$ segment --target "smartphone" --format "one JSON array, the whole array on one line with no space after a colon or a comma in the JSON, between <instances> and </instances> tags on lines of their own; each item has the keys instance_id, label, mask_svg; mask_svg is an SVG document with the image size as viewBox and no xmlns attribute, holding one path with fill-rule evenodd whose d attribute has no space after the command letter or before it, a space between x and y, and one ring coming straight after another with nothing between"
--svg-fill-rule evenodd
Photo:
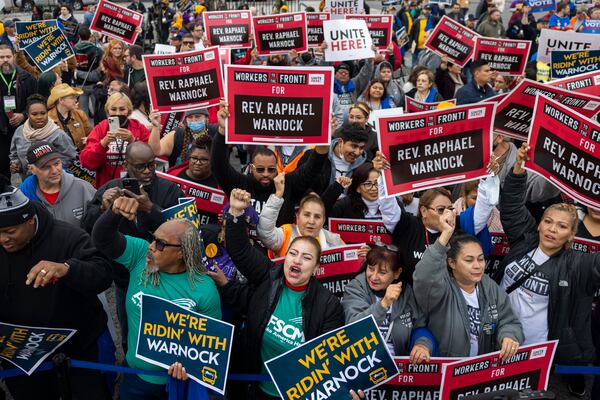
<instances>
[{"instance_id":1,"label":"smartphone","mask_svg":"<svg viewBox=\"0 0 600 400\"><path fill-rule=\"evenodd\" d=\"M115 133L120 128L120 124L119 119L117 116L110 116L109 118L108 116L109 130L109 131Z\"/></svg>"},{"instance_id":2,"label":"smartphone","mask_svg":"<svg viewBox=\"0 0 600 400\"><path fill-rule=\"evenodd\" d=\"M123 188L128 190L137 195L141 194L140 190L140 186L136 178L123 178L122 181Z\"/></svg>"}]
</instances>

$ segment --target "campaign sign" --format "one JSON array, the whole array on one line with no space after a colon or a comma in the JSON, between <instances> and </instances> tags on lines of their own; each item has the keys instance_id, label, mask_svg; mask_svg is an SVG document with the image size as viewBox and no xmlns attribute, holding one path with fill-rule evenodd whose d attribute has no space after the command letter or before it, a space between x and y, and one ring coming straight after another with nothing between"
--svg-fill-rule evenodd
<instances>
[{"instance_id":1,"label":"campaign sign","mask_svg":"<svg viewBox=\"0 0 600 400\"><path fill-rule=\"evenodd\" d=\"M366 390L382 384L398 374L397 368L372 316L367 317L324 334L296 348L265 362L266 367L282 399L310 399L348 400L350 390Z\"/></svg>"},{"instance_id":2,"label":"campaign sign","mask_svg":"<svg viewBox=\"0 0 600 400\"><path fill-rule=\"evenodd\" d=\"M174 54L178 51L177 50L175 46L157 43L155 45L153 54L157 55L166 54Z\"/></svg>"},{"instance_id":3,"label":"campaign sign","mask_svg":"<svg viewBox=\"0 0 600 400\"><path fill-rule=\"evenodd\" d=\"M533 13L540 12L544 12L555 11L557 8L556 4L556 0L526 0L526 4L531 8L531 12Z\"/></svg>"},{"instance_id":4,"label":"campaign sign","mask_svg":"<svg viewBox=\"0 0 600 400\"><path fill-rule=\"evenodd\" d=\"M593 50L589 51L551 51L551 61L550 65L552 78L561 78L570 77L581 74L600 70L600 50Z\"/></svg>"},{"instance_id":5,"label":"campaign sign","mask_svg":"<svg viewBox=\"0 0 600 400\"><path fill-rule=\"evenodd\" d=\"M425 111L436 110L440 104L444 103L448 103L452 105L452 106L456 105L456 99L452 99L440 102L434 102L430 103L422 102L408 96L405 96L406 110L407 113L411 113Z\"/></svg>"},{"instance_id":6,"label":"campaign sign","mask_svg":"<svg viewBox=\"0 0 600 400\"><path fill-rule=\"evenodd\" d=\"M363 263L364 259L358 256L358 252L363 244L354 244L335 247L322 251L320 259L320 264L315 273L315 276L319 282L337 297L342 298L344 293L345 287L358 273ZM285 257L273 259L273 263L283 265Z\"/></svg>"},{"instance_id":7,"label":"campaign sign","mask_svg":"<svg viewBox=\"0 0 600 400\"><path fill-rule=\"evenodd\" d=\"M329 118L332 105L333 69L329 67L280 67L258 66L225 65L226 89L230 115L226 125L226 143L263 144L328 145L330 136L330 125Z\"/></svg>"},{"instance_id":8,"label":"campaign sign","mask_svg":"<svg viewBox=\"0 0 600 400\"><path fill-rule=\"evenodd\" d=\"M200 226L200 218L196 204L196 197L187 197L185 198L179 198L179 204L176 205L163 210L162 211L163 220L180 219L186 219L192 222L198 230Z\"/></svg>"},{"instance_id":9,"label":"campaign sign","mask_svg":"<svg viewBox=\"0 0 600 400\"><path fill-rule=\"evenodd\" d=\"M494 131L512 138L519 140L526 140L529 133L533 114L533 106L536 95L540 94L552 98L562 104L570 107L588 117L591 117L600 111L600 99L584 94L575 93L564 90L542 83L525 79L518 84L499 104L494 121Z\"/></svg>"},{"instance_id":10,"label":"campaign sign","mask_svg":"<svg viewBox=\"0 0 600 400\"><path fill-rule=\"evenodd\" d=\"M90 170L84 167L81 163L78 156L69 166L67 169L72 175L78 178L89 182L92 186L96 187L96 171Z\"/></svg>"},{"instance_id":11,"label":"campaign sign","mask_svg":"<svg viewBox=\"0 0 600 400\"><path fill-rule=\"evenodd\" d=\"M66 20L58 19L57 22L58 27L68 36L71 36L75 35L79 27L79 23L78 22Z\"/></svg>"},{"instance_id":12,"label":"campaign sign","mask_svg":"<svg viewBox=\"0 0 600 400\"><path fill-rule=\"evenodd\" d=\"M582 32L587 33L600 34L600 19L587 19L583 21Z\"/></svg>"},{"instance_id":13,"label":"campaign sign","mask_svg":"<svg viewBox=\"0 0 600 400\"><path fill-rule=\"evenodd\" d=\"M292 50L299 52L304 52L308 49L307 40L307 25L305 12L297 12L263 16L253 18L254 38L258 55L285 54Z\"/></svg>"},{"instance_id":14,"label":"campaign sign","mask_svg":"<svg viewBox=\"0 0 600 400\"><path fill-rule=\"evenodd\" d=\"M172 112L168 113L161 113L161 124L160 137L163 137L172 131L174 131L183 120L185 117L185 112Z\"/></svg>"},{"instance_id":15,"label":"campaign sign","mask_svg":"<svg viewBox=\"0 0 600 400\"><path fill-rule=\"evenodd\" d=\"M491 103L481 103L438 110L406 114L399 114L394 110L379 110L374 113L377 129L379 148L390 163L390 168L384 172L385 195L390 196L478 179L488 175L486 168L490 158L492 126L496 105Z\"/></svg>"},{"instance_id":16,"label":"campaign sign","mask_svg":"<svg viewBox=\"0 0 600 400\"><path fill-rule=\"evenodd\" d=\"M585 253L593 253L600 252L600 241L596 241L594 240L581 238L576 236L573 241L572 246L572 250L579 251Z\"/></svg>"},{"instance_id":17,"label":"campaign sign","mask_svg":"<svg viewBox=\"0 0 600 400\"><path fill-rule=\"evenodd\" d=\"M221 65L217 46L204 49L181 53L162 55L143 55L144 69L153 108L161 112L185 111L218 105L220 99L224 96Z\"/></svg>"},{"instance_id":18,"label":"campaign sign","mask_svg":"<svg viewBox=\"0 0 600 400\"><path fill-rule=\"evenodd\" d=\"M388 244L392 244L392 238L390 233L386 228L382 220L358 219L334 218L328 218L329 229L331 232L339 234L344 242L349 243L364 243L373 244L377 242L382 242Z\"/></svg>"},{"instance_id":19,"label":"campaign sign","mask_svg":"<svg viewBox=\"0 0 600 400\"><path fill-rule=\"evenodd\" d=\"M521 40L499 39L484 37L476 37L475 42L474 59L487 61L491 69L498 72L503 75L523 75L529 56L531 45L531 41L527 40Z\"/></svg>"},{"instance_id":20,"label":"campaign sign","mask_svg":"<svg viewBox=\"0 0 600 400\"><path fill-rule=\"evenodd\" d=\"M220 394L224 394L229 363L234 326L230 324L189 310L173 302L152 295L142 294L141 301L141 316L136 353L136 357L154 365L169 368L173 363L178 362L182 364L190 378L202 385L216 391Z\"/></svg>"},{"instance_id":21,"label":"campaign sign","mask_svg":"<svg viewBox=\"0 0 600 400\"><path fill-rule=\"evenodd\" d=\"M105 0L100 0L90 28L92 30L125 42L129 44L134 44L139 33L140 28L143 21L143 15L139 13Z\"/></svg>"},{"instance_id":22,"label":"campaign sign","mask_svg":"<svg viewBox=\"0 0 600 400\"><path fill-rule=\"evenodd\" d=\"M600 97L600 70L579 75L572 77L564 78L548 82L549 86L555 86L568 91L581 93Z\"/></svg>"},{"instance_id":23,"label":"campaign sign","mask_svg":"<svg viewBox=\"0 0 600 400\"><path fill-rule=\"evenodd\" d=\"M491 238L493 246L493 250L490 255L486 258L486 262L485 273L492 275L497 272L499 265L510 250L510 246L505 232L496 232L490 231Z\"/></svg>"},{"instance_id":24,"label":"campaign sign","mask_svg":"<svg viewBox=\"0 0 600 400\"><path fill-rule=\"evenodd\" d=\"M398 375L384 384L376 388L368 391L366 398L374 400L378 399L401 400L429 400L438 399L442 378L443 365L456 361L456 358L438 358L432 357L429 362L418 364L414 364L410 363L409 357L395 357L394 360L397 366L399 373Z\"/></svg>"},{"instance_id":25,"label":"campaign sign","mask_svg":"<svg viewBox=\"0 0 600 400\"><path fill-rule=\"evenodd\" d=\"M4 359L23 371L30 376L42 362L70 338L75 334L76 330L68 329L37 327L26 326L4 323L0 322L0 358Z\"/></svg>"},{"instance_id":26,"label":"campaign sign","mask_svg":"<svg viewBox=\"0 0 600 400\"><path fill-rule=\"evenodd\" d=\"M324 49L325 61L341 61L373 58L374 54L372 47L373 43L367 26L365 20L331 20L329 21L324 21L323 25L325 40L328 46Z\"/></svg>"},{"instance_id":27,"label":"campaign sign","mask_svg":"<svg viewBox=\"0 0 600 400\"><path fill-rule=\"evenodd\" d=\"M40 70L43 73L52 69L63 61L76 55L75 54L67 38L61 30L54 30L23 49L29 56Z\"/></svg>"},{"instance_id":28,"label":"campaign sign","mask_svg":"<svg viewBox=\"0 0 600 400\"><path fill-rule=\"evenodd\" d=\"M157 176L170 181L176 183L187 197L194 197L196 201L197 214L201 225L212 223L218 223L218 215L222 212L226 198L225 193L221 190L203 185L165 173L156 172Z\"/></svg>"},{"instance_id":29,"label":"campaign sign","mask_svg":"<svg viewBox=\"0 0 600 400\"><path fill-rule=\"evenodd\" d=\"M218 46L236 48L252 48L252 16L250 11L218 11L210 12L206 11L202 13L206 35L210 46Z\"/></svg>"},{"instance_id":30,"label":"campaign sign","mask_svg":"<svg viewBox=\"0 0 600 400\"><path fill-rule=\"evenodd\" d=\"M522 391L526 389L537 390L545 390L550 376L552 362L558 341L550 341L542 343L519 347L515 355L505 361L500 360L499 352L491 353L444 365L441 389L441 400L447 400L510 389Z\"/></svg>"},{"instance_id":31,"label":"campaign sign","mask_svg":"<svg viewBox=\"0 0 600 400\"><path fill-rule=\"evenodd\" d=\"M593 35L585 33L581 33L572 31L564 31L548 29L542 29L541 33L538 40L539 46L537 56L537 60L546 63L550 63L550 55L552 51L575 51L596 50L600 48L600 35Z\"/></svg>"},{"instance_id":32,"label":"campaign sign","mask_svg":"<svg viewBox=\"0 0 600 400\"><path fill-rule=\"evenodd\" d=\"M352 14L361 14L364 9L364 0L325 0L325 11L331 12L332 19L343 19L345 15Z\"/></svg>"},{"instance_id":33,"label":"campaign sign","mask_svg":"<svg viewBox=\"0 0 600 400\"><path fill-rule=\"evenodd\" d=\"M373 43L379 50L386 50L389 44L391 43L393 30L392 31L393 15L371 15L361 14L359 15L346 15L344 19L353 20L364 20L366 24Z\"/></svg>"},{"instance_id":34,"label":"campaign sign","mask_svg":"<svg viewBox=\"0 0 600 400\"><path fill-rule=\"evenodd\" d=\"M327 21L331 19L331 14L327 12L306 12L307 24L307 34L308 48L313 47L312 48L321 46L324 39L323 21Z\"/></svg>"},{"instance_id":35,"label":"campaign sign","mask_svg":"<svg viewBox=\"0 0 600 400\"><path fill-rule=\"evenodd\" d=\"M534 115L528 141L532 148L530 159L525 162L525 167L542 176L562 191L578 201L593 208L600 209L600 124L576 112L571 109L543 96L538 96L535 104Z\"/></svg>"},{"instance_id":36,"label":"campaign sign","mask_svg":"<svg viewBox=\"0 0 600 400\"><path fill-rule=\"evenodd\" d=\"M475 38L479 35L475 32L445 16L444 15L429 36L425 44L426 47L442 56L446 55L451 62L462 67L472 58L475 45Z\"/></svg>"},{"instance_id":37,"label":"campaign sign","mask_svg":"<svg viewBox=\"0 0 600 400\"><path fill-rule=\"evenodd\" d=\"M57 22L57 20L45 20L43 21L24 22L20 21L15 22L16 31L16 35L19 40L19 47L24 48L30 45L42 37L55 30L59 29Z\"/></svg>"}]
</instances>

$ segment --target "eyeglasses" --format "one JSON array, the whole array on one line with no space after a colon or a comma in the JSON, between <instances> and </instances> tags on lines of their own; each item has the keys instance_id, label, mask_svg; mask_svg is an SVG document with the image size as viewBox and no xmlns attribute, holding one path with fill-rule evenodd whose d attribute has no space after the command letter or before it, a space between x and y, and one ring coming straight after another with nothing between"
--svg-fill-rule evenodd
<instances>
[{"instance_id":1,"label":"eyeglasses","mask_svg":"<svg viewBox=\"0 0 600 400\"><path fill-rule=\"evenodd\" d=\"M157 162L153 161L148 163L142 164L129 164L135 171L140 173L145 171L147 169L151 171L155 170L156 166L156 163Z\"/></svg>"},{"instance_id":2,"label":"eyeglasses","mask_svg":"<svg viewBox=\"0 0 600 400\"><path fill-rule=\"evenodd\" d=\"M443 207L445 206L441 206L439 207L434 208L430 207L426 207L429 208L427 209L434 210L437 214L442 215L446 209L451 211L455 209L454 208L453 206Z\"/></svg>"},{"instance_id":3,"label":"eyeglasses","mask_svg":"<svg viewBox=\"0 0 600 400\"><path fill-rule=\"evenodd\" d=\"M399 248L396 246L392 244L386 244L382 242L378 241L376 242L374 242L373 245L377 247L384 248L392 252L398 253L399 252Z\"/></svg>"},{"instance_id":4,"label":"eyeglasses","mask_svg":"<svg viewBox=\"0 0 600 400\"><path fill-rule=\"evenodd\" d=\"M271 174L276 173L277 173L277 168L275 167L256 167L253 163L252 165L253 167L257 173L261 174L265 172L266 171Z\"/></svg>"},{"instance_id":5,"label":"eyeglasses","mask_svg":"<svg viewBox=\"0 0 600 400\"><path fill-rule=\"evenodd\" d=\"M205 164L209 162L210 161L209 158L204 158L190 157L190 163Z\"/></svg>"},{"instance_id":6,"label":"eyeglasses","mask_svg":"<svg viewBox=\"0 0 600 400\"><path fill-rule=\"evenodd\" d=\"M195 43L192 41L183 41L182 44L188 46L193 46Z\"/></svg>"},{"instance_id":7,"label":"eyeglasses","mask_svg":"<svg viewBox=\"0 0 600 400\"><path fill-rule=\"evenodd\" d=\"M181 244L170 244L165 241L161 239L157 239L157 238L153 236L153 241L157 250L162 252L165 248L166 247L181 247Z\"/></svg>"},{"instance_id":8,"label":"eyeglasses","mask_svg":"<svg viewBox=\"0 0 600 400\"><path fill-rule=\"evenodd\" d=\"M367 190L370 190L375 187L378 187L378 182L376 181L366 181L360 184Z\"/></svg>"}]
</instances>

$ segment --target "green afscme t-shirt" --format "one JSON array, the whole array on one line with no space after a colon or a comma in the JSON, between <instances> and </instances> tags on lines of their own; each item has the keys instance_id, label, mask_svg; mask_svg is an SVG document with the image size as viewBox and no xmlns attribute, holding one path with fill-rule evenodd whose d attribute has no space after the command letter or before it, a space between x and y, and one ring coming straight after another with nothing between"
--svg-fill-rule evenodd
<instances>
[{"instance_id":1,"label":"green afscme t-shirt","mask_svg":"<svg viewBox=\"0 0 600 400\"><path fill-rule=\"evenodd\" d=\"M165 369L138 359L135 355L137 345L141 314L141 294L153 295L173 302L189 310L217 319L221 319L221 313L220 298L214 281L209 276L203 276L196 282L194 287L190 284L187 271L182 273L174 274L160 272L160 283L155 287L150 280L144 285L143 275L146 265L146 256L148 251L149 243L143 239L126 236L126 248L122 255L115 260L126 267L130 272L130 281L127 292L126 301L126 311L129 330L128 335L128 350L126 356L126 361L130 367L148 370L160 371ZM139 375L142 379L154 384L166 384L167 379L162 377Z\"/></svg>"},{"instance_id":2,"label":"green afscme t-shirt","mask_svg":"<svg viewBox=\"0 0 600 400\"><path fill-rule=\"evenodd\" d=\"M305 340L303 329L302 312L302 298L305 291L295 291L284 285L279 300L266 328L263 336L261 348L261 358L263 362L262 374L269 375L263 363L303 344ZM272 381L266 382L264 381L259 384L262 391L272 396L278 397L279 395L275 386Z\"/></svg>"}]
</instances>

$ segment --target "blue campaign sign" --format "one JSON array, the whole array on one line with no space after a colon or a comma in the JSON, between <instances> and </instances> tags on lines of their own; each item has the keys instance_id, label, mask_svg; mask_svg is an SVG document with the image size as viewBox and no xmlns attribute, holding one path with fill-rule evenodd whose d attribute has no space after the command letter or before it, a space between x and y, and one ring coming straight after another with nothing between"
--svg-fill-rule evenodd
<instances>
[{"instance_id":1,"label":"blue campaign sign","mask_svg":"<svg viewBox=\"0 0 600 400\"><path fill-rule=\"evenodd\" d=\"M582 32L587 33L589 33L600 34L600 19L587 19L583 21L583 23Z\"/></svg>"},{"instance_id":2,"label":"blue campaign sign","mask_svg":"<svg viewBox=\"0 0 600 400\"><path fill-rule=\"evenodd\" d=\"M196 313L167 300L155 296L143 294L141 300L141 317L136 357L155 365L167 368L176 362L180 362L186 370L191 379L219 393L224 394L229 363L234 326L225 322Z\"/></svg>"},{"instance_id":3,"label":"blue campaign sign","mask_svg":"<svg viewBox=\"0 0 600 400\"><path fill-rule=\"evenodd\" d=\"M349 390L367 390L382 384L396 376L398 369L372 316L367 317L322 335L302 345L266 362L265 365L282 399L312 399L323 400L350 399Z\"/></svg>"},{"instance_id":4,"label":"blue campaign sign","mask_svg":"<svg viewBox=\"0 0 600 400\"><path fill-rule=\"evenodd\" d=\"M0 323L0 358L1 358L11 363L29 375L50 355L70 338L77 331L72 329L51 328L24 326L4 323Z\"/></svg>"},{"instance_id":5,"label":"blue campaign sign","mask_svg":"<svg viewBox=\"0 0 600 400\"><path fill-rule=\"evenodd\" d=\"M25 48L24 49L37 66L43 73L53 68L65 60L75 55L73 49L65 36L61 30L54 30L39 39Z\"/></svg>"},{"instance_id":6,"label":"blue campaign sign","mask_svg":"<svg viewBox=\"0 0 600 400\"><path fill-rule=\"evenodd\" d=\"M163 210L162 214L165 220L176 219L186 219L191 221L198 230L200 226L200 216L198 212L196 203L196 199L192 197L179 198L179 204Z\"/></svg>"},{"instance_id":7,"label":"blue campaign sign","mask_svg":"<svg viewBox=\"0 0 600 400\"><path fill-rule=\"evenodd\" d=\"M531 7L531 13L544 12L552 11L556 10L556 0L526 0L526 4L530 7Z\"/></svg>"},{"instance_id":8,"label":"blue campaign sign","mask_svg":"<svg viewBox=\"0 0 600 400\"><path fill-rule=\"evenodd\" d=\"M600 50L590 50L588 51L552 51L550 65L552 78L562 78L571 77L586 73L600 70Z\"/></svg>"},{"instance_id":9,"label":"blue campaign sign","mask_svg":"<svg viewBox=\"0 0 600 400\"><path fill-rule=\"evenodd\" d=\"M35 42L40 38L55 30L59 29L57 22L57 20L46 20L42 21L37 21L27 22L19 21L15 22L16 33L19 40L19 44L20 48L24 48Z\"/></svg>"}]
</instances>

